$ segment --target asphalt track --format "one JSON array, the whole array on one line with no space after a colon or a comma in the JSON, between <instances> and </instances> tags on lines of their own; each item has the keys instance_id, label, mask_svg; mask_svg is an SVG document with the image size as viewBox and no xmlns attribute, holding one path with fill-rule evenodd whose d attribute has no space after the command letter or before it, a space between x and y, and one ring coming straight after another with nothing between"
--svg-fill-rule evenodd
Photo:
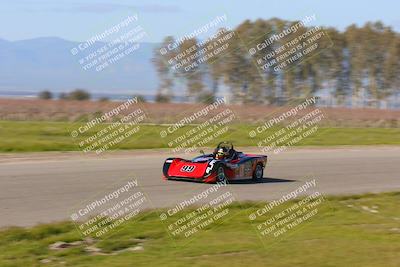
<instances>
[{"instance_id":1,"label":"asphalt track","mask_svg":"<svg viewBox=\"0 0 400 267\"><path fill-rule=\"evenodd\" d=\"M165 158L171 156L171 152L165 151L147 151L117 152L99 156L74 153L0 154L0 227L12 225L28 226L43 222L48 222L69 219L72 210L115 189L131 179L135 179L151 201L151 207L161 207L174 206L177 201L212 186L205 184L161 180L161 167ZM307 181L316 179L316 189L325 195L393 191L400 191L400 147L377 147L315 148L294 149L278 154L270 154L270 159L262 183L253 183L249 181L243 181L226 186L235 194L236 200L253 200L258 201L276 199L302 185ZM254 148L245 151L258 152ZM189 158L194 155L179 155Z\"/></svg>"}]
</instances>

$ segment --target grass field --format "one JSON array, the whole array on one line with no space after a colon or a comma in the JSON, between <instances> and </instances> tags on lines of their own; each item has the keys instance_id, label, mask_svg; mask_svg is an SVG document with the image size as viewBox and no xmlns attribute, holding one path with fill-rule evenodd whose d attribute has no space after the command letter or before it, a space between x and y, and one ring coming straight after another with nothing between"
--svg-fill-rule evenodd
<instances>
[{"instance_id":1,"label":"grass field","mask_svg":"<svg viewBox=\"0 0 400 267\"><path fill-rule=\"evenodd\" d=\"M71 138L71 132L83 124L77 123L55 122L36 122L14 121L0 121L0 152L7 152L50 151L73 151L80 150L78 143L94 134L101 129L106 127L106 125L97 126L82 135L75 138ZM400 145L400 128L319 128L316 132L294 145L299 146L325 146L348 145ZM115 149L131 149L164 148L168 148L168 141L194 128L196 126L185 126L171 136L164 139L160 137L160 131L167 129L167 126L155 125L140 125L140 129L138 133L127 138L112 148ZM272 128L260 135L254 138L249 138L249 131L254 129L257 126L248 124L237 124L229 126L229 131L219 136L204 146L214 146L219 140L228 140L233 141L236 146L253 146L257 145L258 141L275 132L280 128Z\"/></svg>"},{"instance_id":2,"label":"grass field","mask_svg":"<svg viewBox=\"0 0 400 267\"><path fill-rule=\"evenodd\" d=\"M57 250L50 250L48 246L58 241L70 242L83 240L73 224L69 222L41 225L31 228L8 228L0 231L0 267L21 266L120 266L264 266L305 266L309 267L334 266L392 267L400 266L400 215L397 207L400 202L400 193L382 193L343 197L328 197L318 208L318 213L313 217L278 237L259 237L247 215L266 203L252 203L234 204L228 208L237 214L227 221L211 225L207 229L197 233L189 242L183 237L172 242L159 218L159 211L149 211L138 221L128 221L106 239L100 239L90 246L101 250L102 255L96 255L87 250L88 244L80 243L74 247ZM131 251L123 249L139 245L142 249ZM283 204L283 209L292 205L294 201Z\"/></svg>"}]
</instances>

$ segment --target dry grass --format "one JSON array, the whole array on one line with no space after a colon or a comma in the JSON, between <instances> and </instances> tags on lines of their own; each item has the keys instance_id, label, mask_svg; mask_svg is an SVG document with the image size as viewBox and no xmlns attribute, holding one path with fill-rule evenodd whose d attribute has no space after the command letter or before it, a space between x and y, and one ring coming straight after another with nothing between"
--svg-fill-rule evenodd
<instances>
[{"instance_id":1,"label":"dry grass","mask_svg":"<svg viewBox=\"0 0 400 267\"><path fill-rule=\"evenodd\" d=\"M38 120L55 121L74 121L85 120L97 116L114 108L121 103L111 101L107 102L89 101L42 100L32 99L28 100L16 99L0 99L0 120L30 120L34 121ZM374 127L399 127L400 123L400 110L384 110L369 108L359 109L337 108L321 108L325 116L324 124L329 126ZM147 122L156 123L173 123L187 115L192 114L206 105L196 104L143 103L143 108L148 116ZM290 107L282 107L247 104L245 105L231 105L227 106L234 112L239 122L244 123L260 123L272 117L272 114L278 115ZM308 111L304 110L297 115L305 114ZM208 117L212 115L216 113L210 113Z\"/></svg>"}]
</instances>

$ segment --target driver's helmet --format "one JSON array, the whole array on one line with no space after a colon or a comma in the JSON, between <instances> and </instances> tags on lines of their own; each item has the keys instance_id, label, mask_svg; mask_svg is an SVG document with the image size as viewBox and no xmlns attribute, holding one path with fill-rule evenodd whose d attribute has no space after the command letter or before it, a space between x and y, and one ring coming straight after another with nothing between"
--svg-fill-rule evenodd
<instances>
[{"instance_id":1,"label":"driver's helmet","mask_svg":"<svg viewBox=\"0 0 400 267\"><path fill-rule=\"evenodd\" d=\"M227 155L227 149L225 148L219 148L216 153L215 158L218 159L224 159Z\"/></svg>"}]
</instances>

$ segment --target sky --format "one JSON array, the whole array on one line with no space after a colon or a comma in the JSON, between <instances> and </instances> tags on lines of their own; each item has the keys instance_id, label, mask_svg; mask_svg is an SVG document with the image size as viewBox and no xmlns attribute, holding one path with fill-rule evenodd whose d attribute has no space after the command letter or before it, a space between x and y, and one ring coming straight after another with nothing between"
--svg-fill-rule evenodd
<instances>
[{"instance_id":1,"label":"sky","mask_svg":"<svg viewBox=\"0 0 400 267\"><path fill-rule=\"evenodd\" d=\"M226 0L207 0L195 1L173 0L148 0L144 1L128 0L87 0L83 1L71 0L0 0L0 38L12 41L43 37L58 37L72 41L83 41L100 32L118 23L126 17L137 14L139 18L140 25L147 31L146 42L159 42L167 35L182 36L191 32L217 17L225 14L227 18L225 26L234 27L247 19L254 21L259 18L266 19L274 17L290 20L298 20L308 15L316 14L315 25L332 26L340 30L353 23L362 26L365 22L380 20L400 33L400 1L390 0L375 0L371 1L353 0L337 0L333 1L313 0L248 0L244 1Z\"/></svg>"}]
</instances>

